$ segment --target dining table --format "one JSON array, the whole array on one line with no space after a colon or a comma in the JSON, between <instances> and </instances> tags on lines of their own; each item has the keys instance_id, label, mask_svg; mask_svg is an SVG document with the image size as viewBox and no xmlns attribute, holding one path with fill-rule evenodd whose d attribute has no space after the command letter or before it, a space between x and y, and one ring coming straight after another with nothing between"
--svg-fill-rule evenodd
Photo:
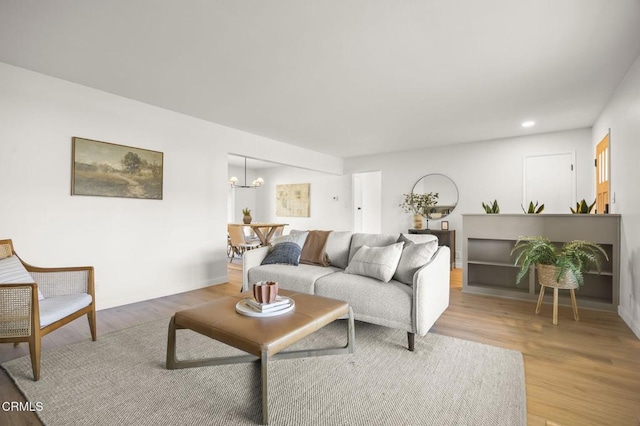
<instances>
[{"instance_id":1,"label":"dining table","mask_svg":"<svg viewBox=\"0 0 640 426\"><path fill-rule=\"evenodd\" d=\"M229 226L250 227L254 232L259 239L262 245L266 246L270 245L270 241L276 232L278 228L282 227L283 228L289 224L287 223L264 223L256 222L247 224L243 223L235 223L229 224Z\"/></svg>"}]
</instances>

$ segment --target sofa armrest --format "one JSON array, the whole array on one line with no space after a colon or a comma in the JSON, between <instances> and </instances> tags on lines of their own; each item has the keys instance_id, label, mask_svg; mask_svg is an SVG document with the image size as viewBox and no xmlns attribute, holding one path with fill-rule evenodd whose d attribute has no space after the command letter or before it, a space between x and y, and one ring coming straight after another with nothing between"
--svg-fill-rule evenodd
<instances>
[{"instance_id":1,"label":"sofa armrest","mask_svg":"<svg viewBox=\"0 0 640 426\"><path fill-rule=\"evenodd\" d=\"M449 305L450 287L450 249L446 246L440 246L438 250L434 255L430 262L425 265L416 272L413 279L413 311L412 315L416 334L420 336L424 336L435 322L446 309Z\"/></svg>"},{"instance_id":2,"label":"sofa armrest","mask_svg":"<svg viewBox=\"0 0 640 426\"><path fill-rule=\"evenodd\" d=\"M261 247L257 249L247 250L243 255L242 291L246 291L249 290L248 271L252 268L260 265L265 258L269 252L270 247Z\"/></svg>"}]
</instances>

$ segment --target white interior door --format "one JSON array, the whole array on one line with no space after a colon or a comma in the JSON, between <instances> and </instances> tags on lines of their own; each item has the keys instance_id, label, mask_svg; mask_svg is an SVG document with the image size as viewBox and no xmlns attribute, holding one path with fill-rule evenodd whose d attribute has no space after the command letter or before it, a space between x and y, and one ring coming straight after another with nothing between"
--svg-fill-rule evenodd
<instances>
[{"instance_id":1,"label":"white interior door","mask_svg":"<svg viewBox=\"0 0 640 426\"><path fill-rule=\"evenodd\" d=\"M570 208L576 205L575 152L562 153L532 154L525 155L524 162L523 197L522 205L527 209L530 201L545 205L543 213L570 213Z\"/></svg>"},{"instance_id":2,"label":"white interior door","mask_svg":"<svg viewBox=\"0 0 640 426\"><path fill-rule=\"evenodd\" d=\"M353 214L354 232L377 233L381 233L381 171L358 173L353 174Z\"/></svg>"},{"instance_id":3,"label":"white interior door","mask_svg":"<svg viewBox=\"0 0 640 426\"><path fill-rule=\"evenodd\" d=\"M362 218L363 214L362 205L362 182L360 174L354 174L353 177L353 232L362 232Z\"/></svg>"}]
</instances>

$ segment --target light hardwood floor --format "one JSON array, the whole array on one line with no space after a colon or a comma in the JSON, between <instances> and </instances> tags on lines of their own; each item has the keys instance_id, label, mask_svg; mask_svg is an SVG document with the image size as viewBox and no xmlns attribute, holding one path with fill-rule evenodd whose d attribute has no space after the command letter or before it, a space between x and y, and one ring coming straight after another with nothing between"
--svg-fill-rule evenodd
<instances>
[{"instance_id":1,"label":"light hardwood floor","mask_svg":"<svg viewBox=\"0 0 640 426\"><path fill-rule=\"evenodd\" d=\"M524 354L526 382L528 421L529 425L640 425L640 342L621 319L613 313L580 309L580 322L573 322L571 307L559 307L559 325L553 326L551 322L551 305L544 305L539 316L534 314L535 303L483 296L468 295L461 292L462 273L459 268L451 272L451 305L430 332L520 351ZM176 310L239 291L242 274L237 264L229 264L229 283L98 312L98 338L106 333L168 316ZM46 357L46 349L90 338L87 321L82 318L45 337L43 357ZM40 425L38 419L31 413L8 413L0 410L0 425ZM24 400L3 370L0 374L0 401ZM27 354L27 344L14 348L12 344L0 344L0 363ZM420 338L416 338L416 350L420 351Z\"/></svg>"}]
</instances>

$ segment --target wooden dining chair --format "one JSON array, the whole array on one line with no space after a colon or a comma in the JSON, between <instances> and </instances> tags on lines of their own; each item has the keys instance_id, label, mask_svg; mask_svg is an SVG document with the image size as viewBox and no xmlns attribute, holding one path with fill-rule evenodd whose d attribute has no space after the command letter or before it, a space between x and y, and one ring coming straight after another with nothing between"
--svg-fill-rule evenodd
<instances>
[{"instance_id":1,"label":"wooden dining chair","mask_svg":"<svg viewBox=\"0 0 640 426\"><path fill-rule=\"evenodd\" d=\"M245 240L245 236L243 230L241 226L228 225L229 243L232 249L230 258L229 262L231 263L236 255L241 258L243 254L246 250L248 250L259 247L261 245L259 241L248 242Z\"/></svg>"},{"instance_id":2,"label":"wooden dining chair","mask_svg":"<svg viewBox=\"0 0 640 426\"><path fill-rule=\"evenodd\" d=\"M23 342L28 342L33 373L34 381L40 380L41 341L42 337L83 315L87 315L92 339L96 340L96 325L94 271L92 266L82 267L45 268L30 265L20 259L14 250L12 240L0 240L0 343L14 343L14 347Z\"/></svg>"}]
</instances>

